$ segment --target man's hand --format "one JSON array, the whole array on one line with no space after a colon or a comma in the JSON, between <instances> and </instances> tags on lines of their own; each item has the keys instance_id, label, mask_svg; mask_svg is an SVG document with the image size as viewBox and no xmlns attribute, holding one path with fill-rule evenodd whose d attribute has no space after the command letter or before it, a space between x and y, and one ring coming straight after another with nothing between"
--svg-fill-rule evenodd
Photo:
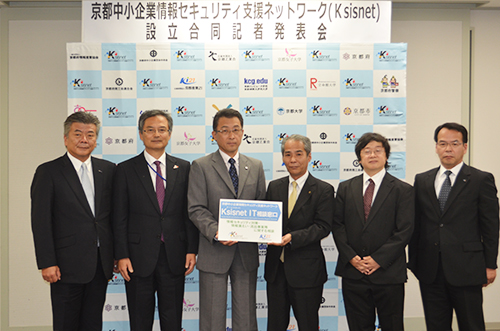
<instances>
[{"instance_id":1,"label":"man's hand","mask_svg":"<svg viewBox=\"0 0 500 331\"><path fill-rule=\"evenodd\" d=\"M186 262L185 267L186 269L185 276L189 275L194 269L194 268L196 264L196 254L193 254L189 253L191 254L186 254Z\"/></svg>"},{"instance_id":2,"label":"man's hand","mask_svg":"<svg viewBox=\"0 0 500 331\"><path fill-rule=\"evenodd\" d=\"M237 241L218 241L221 243L226 246L231 246L239 242ZM217 240L218 238L218 230L215 237Z\"/></svg>"},{"instance_id":3,"label":"man's hand","mask_svg":"<svg viewBox=\"0 0 500 331\"><path fill-rule=\"evenodd\" d=\"M357 255L355 257L350 260L350 262L356 269L362 273L365 273L366 271L366 267L364 263L363 264L363 259Z\"/></svg>"},{"instance_id":4,"label":"man's hand","mask_svg":"<svg viewBox=\"0 0 500 331\"><path fill-rule=\"evenodd\" d=\"M485 287L493 283L496 277L496 269L494 269L486 268L487 282L486 284L483 284L483 287Z\"/></svg>"},{"instance_id":5,"label":"man's hand","mask_svg":"<svg viewBox=\"0 0 500 331\"><path fill-rule=\"evenodd\" d=\"M370 256L365 256L362 260L363 265L364 263L365 268L365 272L363 272L367 275L370 275L378 269L380 268L380 265Z\"/></svg>"},{"instance_id":6,"label":"man's hand","mask_svg":"<svg viewBox=\"0 0 500 331\"><path fill-rule=\"evenodd\" d=\"M129 272L133 273L134 272L133 269L131 262L129 258L123 258L118 261L118 269L123 278L128 282L130 279Z\"/></svg>"},{"instance_id":7,"label":"man's hand","mask_svg":"<svg viewBox=\"0 0 500 331\"><path fill-rule=\"evenodd\" d=\"M52 267L43 268L42 271L42 276L44 280L50 283L54 283L60 280L61 278L61 274L60 270L58 266L50 266Z\"/></svg>"},{"instance_id":8,"label":"man's hand","mask_svg":"<svg viewBox=\"0 0 500 331\"><path fill-rule=\"evenodd\" d=\"M118 268L118 261L116 260L114 260L113 265L113 273L120 273L119 269Z\"/></svg>"},{"instance_id":9,"label":"man's hand","mask_svg":"<svg viewBox=\"0 0 500 331\"><path fill-rule=\"evenodd\" d=\"M287 234L285 234L282 238L281 243L268 243L268 245L279 246L283 247L284 246L291 242L292 238L291 234L289 233Z\"/></svg>"}]
</instances>

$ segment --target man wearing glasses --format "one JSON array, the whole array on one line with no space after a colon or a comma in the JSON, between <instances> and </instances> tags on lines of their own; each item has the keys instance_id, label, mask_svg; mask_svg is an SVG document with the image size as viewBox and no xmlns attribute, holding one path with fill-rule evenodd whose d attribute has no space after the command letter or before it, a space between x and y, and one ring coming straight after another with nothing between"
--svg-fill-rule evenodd
<instances>
[{"instance_id":1,"label":"man wearing glasses","mask_svg":"<svg viewBox=\"0 0 500 331\"><path fill-rule=\"evenodd\" d=\"M386 138L376 133L365 133L358 141L355 147L356 156L363 169L363 174L341 183L337 191L333 229L333 234L339 253L336 271L336 275L342 276L342 290L347 319L350 330L366 331L375 329L375 318L377 314L381 329L385 331L403 331L404 284L407 280L405 248L411 237L414 224L414 193L412 187L391 175L386 170L390 153L390 146Z\"/></svg>"},{"instance_id":2,"label":"man wearing glasses","mask_svg":"<svg viewBox=\"0 0 500 331\"><path fill-rule=\"evenodd\" d=\"M262 162L239 153L238 149L241 143L243 132L243 118L236 109L222 109L213 118L213 130L212 135L217 142L219 150L193 162L189 177L188 206L190 218L200 231L198 265L200 284L200 331L226 330L226 318L227 286L228 276L231 280L232 306L232 331L257 331L256 308L256 290L257 270L259 263L258 247L256 243L248 243L233 241L218 241L219 200L227 199L264 200L266 193L265 178Z\"/></svg>"},{"instance_id":3,"label":"man wearing glasses","mask_svg":"<svg viewBox=\"0 0 500 331\"><path fill-rule=\"evenodd\" d=\"M187 212L187 186L190 166L189 162L166 154L165 149L170 139L173 126L172 117L168 113L158 110L144 111L139 120L139 135L145 146L144 152L133 158L121 163L117 167L113 190L113 226L115 241L115 258L118 262L118 268L125 281L131 331L152 330L155 310L155 292L158 299L158 311L161 330L178 331L182 329L181 323L183 307L184 277L194 270L198 245L198 231L189 219Z\"/></svg>"},{"instance_id":4,"label":"man wearing glasses","mask_svg":"<svg viewBox=\"0 0 500 331\"><path fill-rule=\"evenodd\" d=\"M482 287L492 284L496 276L499 235L499 208L496 188L493 175L464 164L463 157L467 150L467 129L458 123L446 123L436 128L434 135L436 150L442 164L438 167L417 175L415 179L416 204L415 231L409 246L409 267L419 280L427 330L432 331L451 330L453 309L456 312L459 330L485 330L485 326L482 307Z\"/></svg>"}]
</instances>

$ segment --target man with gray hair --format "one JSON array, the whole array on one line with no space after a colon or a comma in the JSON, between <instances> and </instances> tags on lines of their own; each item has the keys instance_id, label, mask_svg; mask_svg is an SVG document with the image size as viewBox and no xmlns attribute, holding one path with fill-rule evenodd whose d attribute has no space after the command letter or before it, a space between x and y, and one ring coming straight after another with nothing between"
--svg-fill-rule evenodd
<instances>
[{"instance_id":1,"label":"man with gray hair","mask_svg":"<svg viewBox=\"0 0 500 331\"><path fill-rule=\"evenodd\" d=\"M283 236L280 243L269 243L267 251L265 267L265 278L267 282L268 324L267 330L278 331L286 331L289 325L290 307L292 308L300 330L318 330L319 324L318 312L322 298L323 285L327 280L327 275L325 259L321 245L321 240L327 236L331 230L334 211L334 189L331 185L312 176L308 171L308 165L311 160L311 139L301 135L295 134L283 139L281 147L283 161L290 175L270 182L265 199L272 201L283 201Z\"/></svg>"},{"instance_id":2,"label":"man with gray hair","mask_svg":"<svg viewBox=\"0 0 500 331\"><path fill-rule=\"evenodd\" d=\"M189 219L187 212L187 188L190 165L187 161L166 154L165 149L170 139L173 126L172 116L160 110L152 110L141 113L138 125L140 138L145 146L144 152L118 165L114 182L113 209L113 227L115 239L115 257L118 262L118 268L125 282L130 323L130 330L135 331L152 330L155 310L155 293L158 299L158 311L161 330L181 331L185 276L192 272L196 263L196 255L198 247L198 232Z\"/></svg>"},{"instance_id":3,"label":"man with gray hair","mask_svg":"<svg viewBox=\"0 0 500 331\"><path fill-rule=\"evenodd\" d=\"M89 156L96 146L100 125L99 119L90 113L78 112L68 116L64 124L64 142L68 152L63 156L39 166L36 171L31 188L32 211L31 216L37 263L44 280L50 283L53 319L53 329L61 331L76 330L102 331L102 315L108 281L112 277L113 263L113 249L110 213L111 205L111 188L115 167L113 163Z\"/></svg>"}]
</instances>

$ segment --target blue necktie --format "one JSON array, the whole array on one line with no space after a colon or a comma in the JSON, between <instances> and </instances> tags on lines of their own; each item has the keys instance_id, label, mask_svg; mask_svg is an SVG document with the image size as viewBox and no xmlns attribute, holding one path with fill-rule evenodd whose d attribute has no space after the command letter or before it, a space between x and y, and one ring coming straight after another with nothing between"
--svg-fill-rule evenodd
<instances>
[{"instance_id":1,"label":"blue necktie","mask_svg":"<svg viewBox=\"0 0 500 331\"><path fill-rule=\"evenodd\" d=\"M82 165L80 169L80 177L82 186L86 196L88 202L94 216L95 216L95 212L94 193L90 180L87 173L87 167L85 163L82 163Z\"/></svg>"},{"instance_id":2,"label":"blue necktie","mask_svg":"<svg viewBox=\"0 0 500 331\"><path fill-rule=\"evenodd\" d=\"M448 171L445 171L445 175L447 176L442 186L440 191L438 200L439 202L441 211L443 211L450 192L451 190L451 183L450 176L452 172L450 170L446 170Z\"/></svg>"},{"instance_id":3,"label":"blue necktie","mask_svg":"<svg viewBox=\"0 0 500 331\"><path fill-rule=\"evenodd\" d=\"M238 176L235 165L235 161L232 157L231 159L230 157L229 162L231 165L229 169L229 173L235 190L236 196L238 195Z\"/></svg>"}]
</instances>

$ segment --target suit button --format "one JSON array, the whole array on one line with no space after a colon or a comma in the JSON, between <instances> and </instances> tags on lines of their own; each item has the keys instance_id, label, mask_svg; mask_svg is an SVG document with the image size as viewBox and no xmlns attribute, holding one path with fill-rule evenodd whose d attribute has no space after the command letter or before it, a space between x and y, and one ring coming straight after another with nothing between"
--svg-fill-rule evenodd
<instances>
[{"instance_id":1,"label":"suit button","mask_svg":"<svg viewBox=\"0 0 500 331\"><path fill-rule=\"evenodd\" d=\"M366 250L365 246L364 248L363 246L362 251L365 252Z\"/></svg>"},{"instance_id":2,"label":"suit button","mask_svg":"<svg viewBox=\"0 0 500 331\"><path fill-rule=\"evenodd\" d=\"M438 246L440 244L436 242L436 243L433 244L436 246Z\"/></svg>"},{"instance_id":3,"label":"suit button","mask_svg":"<svg viewBox=\"0 0 500 331\"><path fill-rule=\"evenodd\" d=\"M444 228L444 224L443 224L438 225L442 228L443 226Z\"/></svg>"}]
</instances>

